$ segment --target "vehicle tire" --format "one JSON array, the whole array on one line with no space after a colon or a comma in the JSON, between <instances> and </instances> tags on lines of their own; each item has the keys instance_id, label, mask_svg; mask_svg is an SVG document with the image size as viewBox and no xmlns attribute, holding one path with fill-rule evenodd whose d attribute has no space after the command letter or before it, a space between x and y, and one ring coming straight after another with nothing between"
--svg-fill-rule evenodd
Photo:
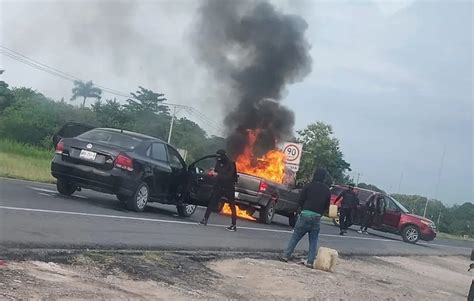
<instances>
[{"instance_id":1,"label":"vehicle tire","mask_svg":"<svg viewBox=\"0 0 474 301\"><path fill-rule=\"evenodd\" d=\"M121 202L123 203L127 203L127 202L130 197L126 196L127 195L122 195L118 194L117 196L116 194L117 199Z\"/></svg>"},{"instance_id":2,"label":"vehicle tire","mask_svg":"<svg viewBox=\"0 0 474 301\"><path fill-rule=\"evenodd\" d=\"M296 213L292 213L294 214L290 214L289 219L289 225L293 228L294 228L296 224L298 219L298 214Z\"/></svg>"},{"instance_id":3,"label":"vehicle tire","mask_svg":"<svg viewBox=\"0 0 474 301\"><path fill-rule=\"evenodd\" d=\"M409 226L404 227L402 233L402 237L405 242L414 244L418 241L420 237L420 233L418 228L417 227L412 225L407 225Z\"/></svg>"},{"instance_id":4,"label":"vehicle tire","mask_svg":"<svg viewBox=\"0 0 474 301\"><path fill-rule=\"evenodd\" d=\"M182 217L188 217L192 216L195 212L197 207L196 205L188 204L180 204L178 205L177 206L177 211L179 216Z\"/></svg>"},{"instance_id":5,"label":"vehicle tire","mask_svg":"<svg viewBox=\"0 0 474 301\"><path fill-rule=\"evenodd\" d=\"M266 206L260 209L259 216L259 221L262 223L267 224L271 224L272 221L275 213L275 203L277 203L273 200L270 200Z\"/></svg>"},{"instance_id":6,"label":"vehicle tire","mask_svg":"<svg viewBox=\"0 0 474 301\"><path fill-rule=\"evenodd\" d=\"M133 211L140 212L144 211L145 208L149 198L149 187L145 182L141 182L143 183L139 184L133 196L127 199L127 207L128 209Z\"/></svg>"},{"instance_id":7,"label":"vehicle tire","mask_svg":"<svg viewBox=\"0 0 474 301\"><path fill-rule=\"evenodd\" d=\"M63 195L67 196L71 196L77 189L77 186L70 182L66 180L62 179L58 179L56 184L58 192Z\"/></svg>"}]
</instances>

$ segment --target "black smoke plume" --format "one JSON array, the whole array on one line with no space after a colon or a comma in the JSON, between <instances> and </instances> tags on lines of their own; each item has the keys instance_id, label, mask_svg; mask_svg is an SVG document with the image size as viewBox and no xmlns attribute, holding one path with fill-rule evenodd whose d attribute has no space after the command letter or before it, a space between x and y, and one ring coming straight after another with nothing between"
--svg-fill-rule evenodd
<instances>
[{"instance_id":1,"label":"black smoke plume","mask_svg":"<svg viewBox=\"0 0 474 301\"><path fill-rule=\"evenodd\" d=\"M311 70L311 58L309 54L310 46L304 35L308 25L300 16L279 13L270 3L262 1L242 1L208 0L200 8L199 15L194 34L194 42L199 60L205 64L215 76L216 82L209 85L219 86L225 105L230 108L224 120L228 134L228 151L234 158L242 152L247 142L247 129L261 129L253 155L259 156L275 148L275 144L293 135L294 113L280 103L287 84L302 80ZM229 105L228 100L234 103Z\"/></svg>"}]
</instances>

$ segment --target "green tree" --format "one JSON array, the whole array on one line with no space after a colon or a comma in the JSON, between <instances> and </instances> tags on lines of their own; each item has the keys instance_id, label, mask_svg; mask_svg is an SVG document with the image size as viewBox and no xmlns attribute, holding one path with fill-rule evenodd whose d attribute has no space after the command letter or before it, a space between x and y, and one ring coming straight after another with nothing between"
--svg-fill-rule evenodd
<instances>
[{"instance_id":1,"label":"green tree","mask_svg":"<svg viewBox=\"0 0 474 301\"><path fill-rule=\"evenodd\" d=\"M9 86L6 82L2 81L0 81L0 112L1 112L6 108L13 104L14 100L14 98L12 92L9 88Z\"/></svg>"},{"instance_id":2,"label":"green tree","mask_svg":"<svg viewBox=\"0 0 474 301\"><path fill-rule=\"evenodd\" d=\"M99 100L100 99L102 94L102 90L99 88L95 87L92 81L84 82L77 80L75 81L74 82L74 87L72 90L72 94L71 101L76 99L78 97L83 97L83 102L82 107L85 107L86 99L89 98L95 98Z\"/></svg>"},{"instance_id":3,"label":"green tree","mask_svg":"<svg viewBox=\"0 0 474 301\"><path fill-rule=\"evenodd\" d=\"M134 93L130 93L133 98L128 99L125 108L132 112L138 112L149 111L157 113L169 114L169 110L168 106L160 104L167 100L162 93L157 93L151 90L139 86L139 90Z\"/></svg>"},{"instance_id":4,"label":"green tree","mask_svg":"<svg viewBox=\"0 0 474 301\"><path fill-rule=\"evenodd\" d=\"M126 112L122 105L115 99L112 100L108 99L104 104L101 100L97 100L92 106L92 111L95 112L97 120L101 126L106 127L111 127L124 129L126 127L133 121L133 116L128 112Z\"/></svg>"},{"instance_id":5,"label":"green tree","mask_svg":"<svg viewBox=\"0 0 474 301\"><path fill-rule=\"evenodd\" d=\"M297 139L298 142L303 144L303 153L298 174L298 178L304 181L310 180L316 167L321 167L326 169L330 174L336 183L345 183L348 181L348 177L345 173L346 171L350 171L350 164L344 160L342 151L340 150L338 138L333 137L333 131L331 126L322 122L318 122L309 125L306 129L300 130L297 132L299 136Z\"/></svg>"}]
</instances>

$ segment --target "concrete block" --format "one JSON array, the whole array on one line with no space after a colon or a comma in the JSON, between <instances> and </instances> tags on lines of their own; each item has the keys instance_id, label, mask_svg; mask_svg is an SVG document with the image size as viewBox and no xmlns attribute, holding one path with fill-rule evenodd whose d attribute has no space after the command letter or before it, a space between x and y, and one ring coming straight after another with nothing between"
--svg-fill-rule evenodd
<instances>
[{"instance_id":1,"label":"concrete block","mask_svg":"<svg viewBox=\"0 0 474 301\"><path fill-rule=\"evenodd\" d=\"M336 250L324 247L319 247L318 252L313 268L317 269L330 272L334 272L336 264L337 264L338 257L338 253Z\"/></svg>"}]
</instances>

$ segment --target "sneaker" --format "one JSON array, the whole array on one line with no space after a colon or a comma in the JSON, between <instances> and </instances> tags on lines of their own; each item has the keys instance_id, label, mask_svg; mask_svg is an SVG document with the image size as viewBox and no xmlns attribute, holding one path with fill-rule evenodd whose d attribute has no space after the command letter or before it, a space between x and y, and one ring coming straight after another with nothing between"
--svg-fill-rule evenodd
<instances>
[{"instance_id":1,"label":"sneaker","mask_svg":"<svg viewBox=\"0 0 474 301\"><path fill-rule=\"evenodd\" d=\"M344 232L342 230L339 235L343 236L344 234Z\"/></svg>"},{"instance_id":2,"label":"sneaker","mask_svg":"<svg viewBox=\"0 0 474 301\"><path fill-rule=\"evenodd\" d=\"M226 228L227 231L235 232L236 230L236 226L234 225L232 225Z\"/></svg>"},{"instance_id":3,"label":"sneaker","mask_svg":"<svg viewBox=\"0 0 474 301\"><path fill-rule=\"evenodd\" d=\"M367 231L362 232L366 235L370 234L367 232L369 231Z\"/></svg>"},{"instance_id":4,"label":"sneaker","mask_svg":"<svg viewBox=\"0 0 474 301\"><path fill-rule=\"evenodd\" d=\"M207 221L204 219L202 220L198 223L198 225L207 226Z\"/></svg>"},{"instance_id":5,"label":"sneaker","mask_svg":"<svg viewBox=\"0 0 474 301\"><path fill-rule=\"evenodd\" d=\"M356 231L360 234L362 234L364 232L361 230Z\"/></svg>"},{"instance_id":6,"label":"sneaker","mask_svg":"<svg viewBox=\"0 0 474 301\"><path fill-rule=\"evenodd\" d=\"M314 268L314 264L306 263L305 262L305 266L308 268L313 269Z\"/></svg>"}]
</instances>

